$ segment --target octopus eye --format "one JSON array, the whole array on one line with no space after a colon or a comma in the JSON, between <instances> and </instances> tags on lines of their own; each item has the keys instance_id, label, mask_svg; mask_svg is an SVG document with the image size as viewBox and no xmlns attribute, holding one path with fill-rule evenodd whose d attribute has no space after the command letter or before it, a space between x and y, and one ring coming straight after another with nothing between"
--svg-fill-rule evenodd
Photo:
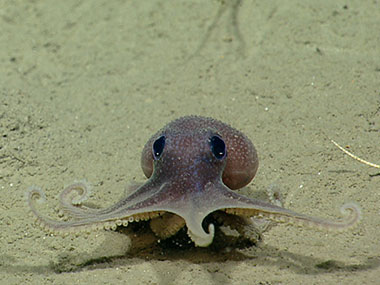
<instances>
[{"instance_id":1,"label":"octopus eye","mask_svg":"<svg viewBox=\"0 0 380 285\"><path fill-rule=\"evenodd\" d=\"M164 149L165 145L165 136L160 136L153 144L153 155L155 160L159 159Z\"/></svg>"},{"instance_id":2,"label":"octopus eye","mask_svg":"<svg viewBox=\"0 0 380 285\"><path fill-rule=\"evenodd\" d=\"M212 152L215 157L219 160L223 159L226 155L226 147L224 141L218 136L214 136L209 139L209 141L210 147Z\"/></svg>"}]
</instances>

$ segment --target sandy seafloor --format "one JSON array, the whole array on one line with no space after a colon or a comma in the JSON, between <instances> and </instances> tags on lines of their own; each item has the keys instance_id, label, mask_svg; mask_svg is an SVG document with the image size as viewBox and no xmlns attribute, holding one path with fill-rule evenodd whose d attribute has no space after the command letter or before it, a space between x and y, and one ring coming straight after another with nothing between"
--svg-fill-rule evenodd
<instances>
[{"instance_id":1,"label":"sandy seafloor","mask_svg":"<svg viewBox=\"0 0 380 285\"><path fill-rule=\"evenodd\" d=\"M363 158L379 163L380 97L380 1L245 1L223 4L218 1L1 1L0 6L0 246L0 284L380 284L380 181L379 170L359 163L345 155L328 140L333 139ZM233 125L249 136L257 147L260 158L260 167L255 180L239 192L252 197L262 198L266 188L274 184L281 191L286 207L306 214L335 220L340 218L339 206L352 200L362 208L362 221L356 228L341 232L331 232L285 225L277 225L265 234L261 246L240 250L231 248L216 252L209 249L198 249L161 251L156 249L131 254L131 238L119 233L103 231L64 237L47 234L34 224L23 197L29 186L38 185L44 189L48 201L39 208L46 215L56 218L57 196L64 187L77 180L85 179L93 185L90 201L104 207L118 200L127 184L146 180L139 166L140 153L145 142L154 132L173 119L188 114L211 116Z\"/></svg>"}]
</instances>

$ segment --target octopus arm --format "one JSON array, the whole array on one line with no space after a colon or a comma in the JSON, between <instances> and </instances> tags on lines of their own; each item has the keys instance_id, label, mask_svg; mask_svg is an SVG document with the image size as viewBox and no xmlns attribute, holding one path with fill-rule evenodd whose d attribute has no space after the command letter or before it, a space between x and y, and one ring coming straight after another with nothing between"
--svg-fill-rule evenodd
<instances>
[{"instance_id":1,"label":"octopus arm","mask_svg":"<svg viewBox=\"0 0 380 285\"><path fill-rule=\"evenodd\" d=\"M79 219L92 216L99 211L99 209L88 207L82 204L88 197L90 193L88 185L83 182L79 182L71 185L67 187L61 192L59 196L60 212L63 215L67 215L73 218Z\"/></svg>"},{"instance_id":2,"label":"octopus arm","mask_svg":"<svg viewBox=\"0 0 380 285\"><path fill-rule=\"evenodd\" d=\"M326 219L304 215L276 205L262 201L249 198L238 194L227 189L222 190L224 194L221 200L220 208L224 206L227 213L248 217L252 217L265 218L276 222L293 224L303 226L315 227L321 229L334 230L341 231L355 226L361 220L361 211L359 206L352 202L345 204L341 207L341 212L345 217L336 221L331 221Z\"/></svg>"},{"instance_id":3,"label":"octopus arm","mask_svg":"<svg viewBox=\"0 0 380 285\"><path fill-rule=\"evenodd\" d=\"M165 183L159 187L154 188L147 184L140 187L136 184L129 187L124 194L123 198L121 200L107 208L95 208L86 206L82 203L89 197L89 190L87 185L82 182L75 183L65 188L59 196L59 203L61 212L75 219L83 219L92 217L96 215L98 216L110 214L114 214L138 203L148 198L156 191L160 192L166 187L167 183ZM148 188L151 192L147 192ZM131 193L128 197L127 195Z\"/></svg>"},{"instance_id":4,"label":"octopus arm","mask_svg":"<svg viewBox=\"0 0 380 285\"><path fill-rule=\"evenodd\" d=\"M297 213L284 208L273 208L276 206L271 206L267 208L262 208L258 207L254 208L243 207L239 208L226 208L225 210L227 213L249 217L255 217L268 219L280 223L294 224L300 226L304 226L321 229L325 229L335 231L340 231L348 229L356 225L361 220L361 211L358 205L354 203L346 203L341 208L341 212L345 217L336 221L332 221L325 219Z\"/></svg>"},{"instance_id":5,"label":"octopus arm","mask_svg":"<svg viewBox=\"0 0 380 285\"><path fill-rule=\"evenodd\" d=\"M57 221L44 216L36 208L35 201L44 202L45 196L41 189L32 186L27 193L27 202L31 212L35 217L39 225L47 231L60 234L69 233L88 232L100 229L114 230L118 226L127 226L129 222L133 222L141 220L148 220L163 214L159 212L147 212L131 211L128 215L125 211L123 215L113 212L101 215L97 212L101 210L90 209L85 218L72 221ZM83 212L87 210L79 209Z\"/></svg>"}]
</instances>

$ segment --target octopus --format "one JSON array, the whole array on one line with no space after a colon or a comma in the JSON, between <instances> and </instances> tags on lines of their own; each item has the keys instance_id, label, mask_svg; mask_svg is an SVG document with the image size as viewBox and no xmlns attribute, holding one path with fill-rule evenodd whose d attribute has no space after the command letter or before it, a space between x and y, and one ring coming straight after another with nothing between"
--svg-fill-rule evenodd
<instances>
[{"instance_id":1,"label":"octopus","mask_svg":"<svg viewBox=\"0 0 380 285\"><path fill-rule=\"evenodd\" d=\"M68 234L103 229L114 230L120 227L126 227L132 223L146 222L158 240L165 240L184 230L195 246L206 247L212 244L216 231L221 228L228 228L238 234L248 238L255 233L252 229L259 225L260 221L292 224L330 230L345 230L357 224L361 217L360 208L354 203L345 204L340 208L344 217L333 221L301 214L285 208L278 204L250 198L235 191L244 187L254 178L258 168L258 157L255 147L246 135L221 121L206 117L196 116L185 116L172 121L152 136L144 146L141 158L142 169L148 180L111 206L104 208L89 206L85 202L89 195L86 183L76 183L65 188L59 196L59 203L62 213L67 216L67 220L51 219L41 214L37 209L36 201L44 201L45 195L39 187L31 187L27 193L27 203L38 224L48 232Z\"/></svg>"}]
</instances>

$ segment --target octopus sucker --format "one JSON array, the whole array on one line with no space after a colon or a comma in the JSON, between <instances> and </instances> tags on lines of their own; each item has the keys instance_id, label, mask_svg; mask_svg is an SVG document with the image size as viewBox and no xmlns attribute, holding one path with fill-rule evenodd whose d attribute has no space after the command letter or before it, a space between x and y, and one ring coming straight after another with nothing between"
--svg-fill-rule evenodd
<instances>
[{"instance_id":1,"label":"octopus sucker","mask_svg":"<svg viewBox=\"0 0 380 285\"><path fill-rule=\"evenodd\" d=\"M137 214L132 215L129 217L128 217L126 221L131 222L147 221L160 216L164 214L164 212L160 211L151 211L153 212L148 212Z\"/></svg>"},{"instance_id":2,"label":"octopus sucker","mask_svg":"<svg viewBox=\"0 0 380 285\"><path fill-rule=\"evenodd\" d=\"M111 229L114 225L114 223L110 222L105 222L104 225L104 229L107 230L111 230Z\"/></svg>"},{"instance_id":3,"label":"octopus sucker","mask_svg":"<svg viewBox=\"0 0 380 285\"><path fill-rule=\"evenodd\" d=\"M241 208L228 208L224 209L224 211L229 214L243 216L248 217L255 216L259 216L264 214L263 212L259 212L259 211L253 209Z\"/></svg>"},{"instance_id":4,"label":"octopus sucker","mask_svg":"<svg viewBox=\"0 0 380 285\"><path fill-rule=\"evenodd\" d=\"M153 135L144 146L141 157L141 167L147 179L145 183L131 188L119 201L109 207L97 208L84 205L90 193L88 184L82 180L65 188L59 196L59 216L68 217L67 221L59 221L48 218L40 214L36 207L36 202L46 199L40 188L33 186L27 194L27 205L41 227L50 232L67 234L104 229L114 230L121 226L148 221L152 232L156 235L158 240L172 237L183 229L187 229L188 235L196 246L207 247L213 242L215 233L236 231L244 238L251 240L261 240L260 234L268 228L271 221L291 225L338 231L345 230L358 224L361 214L359 206L353 203L344 204L341 209L344 216L341 220L332 221L297 213L283 207L279 199L280 195L271 187L268 191L270 203L240 195L233 191L248 185L255 176L259 165L257 152L251 140L241 132L222 122L211 118L196 116L185 116L171 122Z\"/></svg>"},{"instance_id":5,"label":"octopus sucker","mask_svg":"<svg viewBox=\"0 0 380 285\"><path fill-rule=\"evenodd\" d=\"M177 215L169 213L165 213L165 214L155 218L150 221L150 226L153 232L160 238L165 239L175 234L182 228L186 225L185 220L181 217Z\"/></svg>"}]
</instances>

